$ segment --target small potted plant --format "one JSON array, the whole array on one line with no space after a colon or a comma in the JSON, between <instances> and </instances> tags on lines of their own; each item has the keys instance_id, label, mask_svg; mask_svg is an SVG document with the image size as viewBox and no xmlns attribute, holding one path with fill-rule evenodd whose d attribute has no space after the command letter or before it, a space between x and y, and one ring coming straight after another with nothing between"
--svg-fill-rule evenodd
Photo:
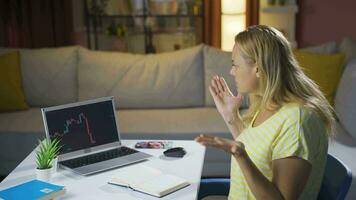
<instances>
[{"instance_id":1,"label":"small potted plant","mask_svg":"<svg viewBox=\"0 0 356 200\"><path fill-rule=\"evenodd\" d=\"M107 28L106 32L107 34L108 35L114 38L114 39L112 43L112 50L117 51L121 51L126 52L128 49L127 44L124 38L127 36L127 31L125 26L121 24L117 24L113 23Z\"/></svg>"},{"instance_id":2,"label":"small potted plant","mask_svg":"<svg viewBox=\"0 0 356 200\"><path fill-rule=\"evenodd\" d=\"M52 172L56 169L53 167L57 165L57 158L59 151L61 147L59 144L59 140L55 138L51 140L49 139L42 140L44 141L39 140L39 144L38 148L36 152L36 164L37 162L36 175L38 180L49 182L51 177Z\"/></svg>"}]
</instances>

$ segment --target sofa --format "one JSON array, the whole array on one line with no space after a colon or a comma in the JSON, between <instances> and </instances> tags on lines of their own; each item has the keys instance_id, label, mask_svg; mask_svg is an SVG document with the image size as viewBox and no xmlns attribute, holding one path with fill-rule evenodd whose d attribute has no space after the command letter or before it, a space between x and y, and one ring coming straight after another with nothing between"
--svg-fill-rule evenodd
<instances>
[{"instance_id":1,"label":"sofa","mask_svg":"<svg viewBox=\"0 0 356 200\"><path fill-rule=\"evenodd\" d=\"M24 95L30 109L0 113L0 174L7 174L29 153L35 148L38 139L45 137L40 108L69 103L105 96L114 96L117 110L119 129L123 139L194 139L198 134L204 133L228 138L232 138L224 122L217 111L209 92L208 87L211 77L216 74L224 77L235 95L237 90L233 78L229 73L231 65L231 52L227 52L205 45L199 45L194 47L181 50L153 55L145 55L115 52L93 51L78 46L37 49L18 49L0 48L0 55L16 50L20 51L21 59L21 71ZM350 39L339 44L333 42L309 48L303 50L324 54L330 54L340 51L347 54L344 71L335 96L335 106L339 119L336 131L336 137L331 140L329 152L339 158L351 168L356 181L356 159L352 157L356 149L356 129L354 121L356 114L356 61L351 60L356 57L355 51L356 43ZM203 171L203 177L228 177L230 168L230 157L224 151L207 148ZM243 113L248 108L249 100L246 97L239 111ZM356 199L356 189L351 189L347 199ZM355 180L352 187L356 188Z\"/></svg>"},{"instance_id":2,"label":"sofa","mask_svg":"<svg viewBox=\"0 0 356 200\"><path fill-rule=\"evenodd\" d=\"M45 137L44 130L40 108L107 96L114 96L120 133L123 139L194 139L198 134L203 133L218 135L231 138L230 133L215 108L207 87L213 74L219 74L225 76L233 91L236 91L233 79L229 74L231 58L231 53L222 51L205 45L199 45L194 47L178 51L153 55L145 55L113 52L93 51L77 46L55 48L33 49L19 49L21 60L21 71L24 94L29 109L17 111L0 113L0 174L7 174L37 145L37 140ZM208 148L204 168L203 176L227 176L229 172L229 163L230 157L223 152ZM13 49L0 48L0 55L17 50ZM246 109L248 104L247 98L241 109Z\"/></svg>"}]
</instances>

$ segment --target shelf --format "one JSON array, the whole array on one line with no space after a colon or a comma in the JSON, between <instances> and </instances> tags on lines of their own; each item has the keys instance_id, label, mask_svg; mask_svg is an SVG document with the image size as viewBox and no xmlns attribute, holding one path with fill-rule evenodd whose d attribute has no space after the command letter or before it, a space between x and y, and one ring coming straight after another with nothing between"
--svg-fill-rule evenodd
<instances>
[{"instance_id":1,"label":"shelf","mask_svg":"<svg viewBox=\"0 0 356 200\"><path fill-rule=\"evenodd\" d=\"M194 17L199 18L203 16L201 15L177 15L172 14L168 15L89 15L89 17L93 18L97 17L104 18L132 18L136 17L140 18L155 17L161 17L172 18L176 17L180 18L187 17Z\"/></svg>"},{"instance_id":2,"label":"shelf","mask_svg":"<svg viewBox=\"0 0 356 200\"><path fill-rule=\"evenodd\" d=\"M163 30L165 29L157 30L152 30L151 33L156 35L157 34L169 34L182 33L186 34L187 33L195 33L195 29L184 29L174 28L176 29ZM134 32L130 32L128 36L128 37L132 35L138 35L145 34L145 32L143 31L136 31ZM107 35L109 38L110 36L108 35L103 31L100 30L95 33L100 34ZM94 32L92 31L89 33L94 34Z\"/></svg>"},{"instance_id":3,"label":"shelf","mask_svg":"<svg viewBox=\"0 0 356 200\"><path fill-rule=\"evenodd\" d=\"M84 0L85 14L87 29L87 39L89 48L94 49L105 49L111 45L109 37L104 37L107 31L107 27L114 25L121 24L126 27L127 39L134 35L135 37L128 40L128 44L133 45L131 49L135 52L137 49L139 52L152 53L153 39L163 40L156 44L157 50L159 45L167 47L168 43L184 43L188 39L195 42L196 45L202 41L204 26L203 20L204 14L203 9L205 4L199 4L199 9L189 10L191 9L183 10L177 9L177 11L162 7L151 7L145 0L140 9L135 8L136 11L124 12L131 9L117 9L110 12L102 11L92 12L89 0ZM180 38L179 41L171 40L171 38ZM135 38L136 36L140 36L138 43ZM185 35L183 37L179 36L179 34ZM143 45L143 49L140 47Z\"/></svg>"},{"instance_id":4,"label":"shelf","mask_svg":"<svg viewBox=\"0 0 356 200\"><path fill-rule=\"evenodd\" d=\"M270 6L262 8L262 12L267 13L297 13L298 11L298 6L296 5L286 5L284 6Z\"/></svg>"}]
</instances>

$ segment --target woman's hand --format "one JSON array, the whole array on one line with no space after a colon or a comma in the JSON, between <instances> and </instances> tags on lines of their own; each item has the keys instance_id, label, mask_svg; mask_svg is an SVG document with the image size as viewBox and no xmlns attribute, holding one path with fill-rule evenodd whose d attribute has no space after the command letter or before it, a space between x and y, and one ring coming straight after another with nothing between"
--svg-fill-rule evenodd
<instances>
[{"instance_id":1,"label":"woman's hand","mask_svg":"<svg viewBox=\"0 0 356 200\"><path fill-rule=\"evenodd\" d=\"M215 76L214 76L211 81L211 85L209 86L209 90L213 98L218 111L222 116L225 121L229 122L232 120L236 119L238 114L238 110L241 105L243 100L243 97L240 93L236 96L234 96L226 83L226 82L223 77Z\"/></svg>"},{"instance_id":2,"label":"woman's hand","mask_svg":"<svg viewBox=\"0 0 356 200\"><path fill-rule=\"evenodd\" d=\"M210 136L208 135L200 134L199 136L195 138L195 141L205 146L208 146L220 149L225 151L237 157L241 157L240 156L245 154L245 148L243 143L241 142L236 141L223 138L219 137Z\"/></svg>"}]
</instances>

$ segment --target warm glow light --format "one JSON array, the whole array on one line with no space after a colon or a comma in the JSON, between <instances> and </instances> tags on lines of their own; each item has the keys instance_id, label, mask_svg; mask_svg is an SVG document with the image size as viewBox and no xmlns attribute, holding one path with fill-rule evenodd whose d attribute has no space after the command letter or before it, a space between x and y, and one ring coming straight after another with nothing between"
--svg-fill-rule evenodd
<instances>
[{"instance_id":1,"label":"warm glow light","mask_svg":"<svg viewBox=\"0 0 356 200\"><path fill-rule=\"evenodd\" d=\"M222 15L222 28L221 49L225 51L232 51L232 50L234 43L234 38L237 34L245 29L245 15Z\"/></svg>"},{"instance_id":2,"label":"warm glow light","mask_svg":"<svg viewBox=\"0 0 356 200\"><path fill-rule=\"evenodd\" d=\"M222 0L221 3L221 8L222 14L244 14L246 9L246 0Z\"/></svg>"},{"instance_id":3,"label":"warm glow light","mask_svg":"<svg viewBox=\"0 0 356 200\"><path fill-rule=\"evenodd\" d=\"M245 14L246 10L246 0L221 0L221 6L222 4L221 11L222 15L221 16L221 49L225 51L232 51L232 50L234 43L234 39L235 35L242 31L246 28L246 18Z\"/></svg>"}]
</instances>

